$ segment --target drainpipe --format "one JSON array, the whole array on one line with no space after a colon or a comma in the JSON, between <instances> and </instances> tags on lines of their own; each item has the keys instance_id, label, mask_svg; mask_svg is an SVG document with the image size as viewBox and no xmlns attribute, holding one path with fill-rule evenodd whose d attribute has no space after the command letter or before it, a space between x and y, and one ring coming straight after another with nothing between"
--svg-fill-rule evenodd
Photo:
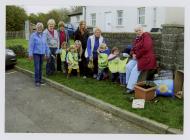
<instances>
[{"instance_id":1,"label":"drainpipe","mask_svg":"<svg viewBox=\"0 0 190 140\"><path fill-rule=\"evenodd\" d=\"M86 6L84 6L84 20L86 23Z\"/></svg>"}]
</instances>

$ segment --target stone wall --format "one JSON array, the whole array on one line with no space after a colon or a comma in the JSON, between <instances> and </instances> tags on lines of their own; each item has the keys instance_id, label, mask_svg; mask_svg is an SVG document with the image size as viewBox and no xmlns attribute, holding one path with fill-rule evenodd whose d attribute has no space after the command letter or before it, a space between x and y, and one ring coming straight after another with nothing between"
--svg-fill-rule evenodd
<instances>
[{"instance_id":1,"label":"stone wall","mask_svg":"<svg viewBox=\"0 0 190 140\"><path fill-rule=\"evenodd\" d=\"M184 27L179 25L163 25L162 33L151 33L154 44L154 48L157 59L157 62L160 67L166 69L170 69L174 70L179 69L183 69L184 67ZM127 45L131 44L136 35L135 33L125 33L127 32L121 33L105 33L105 32L101 34L105 37L107 45L111 48L113 47L117 47L121 49L119 50L123 50Z\"/></svg>"},{"instance_id":2,"label":"stone wall","mask_svg":"<svg viewBox=\"0 0 190 140\"><path fill-rule=\"evenodd\" d=\"M184 26L178 25L162 25L163 30L162 31L161 48L160 52L161 54L160 58L162 63L161 64L162 67L166 67L167 68L176 70L177 69L183 69L184 67Z\"/></svg>"}]
</instances>

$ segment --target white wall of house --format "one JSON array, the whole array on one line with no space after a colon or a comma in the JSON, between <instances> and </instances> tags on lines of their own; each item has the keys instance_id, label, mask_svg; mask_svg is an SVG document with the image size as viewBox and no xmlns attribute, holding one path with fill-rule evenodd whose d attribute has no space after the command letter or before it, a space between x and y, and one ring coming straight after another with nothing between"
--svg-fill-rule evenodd
<instances>
[{"instance_id":1,"label":"white wall of house","mask_svg":"<svg viewBox=\"0 0 190 140\"><path fill-rule=\"evenodd\" d=\"M116 7L112 6L108 7L104 6L88 6L86 7L86 11L85 13L85 8L83 8L83 15L80 16L80 20L85 20L86 17L86 22L88 26L100 27L103 32L133 32L136 25L139 24L139 8L144 8L142 7ZM144 22L143 26L145 31L150 31L152 27L153 28L161 28L162 23L163 24L180 24L184 25L184 8L176 7L145 7L145 12L141 15ZM122 11L122 20L121 25L118 25L118 11ZM74 17L71 17L71 22L74 23L79 23L76 16L72 16ZM93 15L94 20L92 22L92 13Z\"/></svg>"},{"instance_id":2,"label":"white wall of house","mask_svg":"<svg viewBox=\"0 0 190 140\"><path fill-rule=\"evenodd\" d=\"M165 23L168 24L179 24L184 25L184 8L182 7L167 7L166 10L166 18Z\"/></svg>"}]
</instances>

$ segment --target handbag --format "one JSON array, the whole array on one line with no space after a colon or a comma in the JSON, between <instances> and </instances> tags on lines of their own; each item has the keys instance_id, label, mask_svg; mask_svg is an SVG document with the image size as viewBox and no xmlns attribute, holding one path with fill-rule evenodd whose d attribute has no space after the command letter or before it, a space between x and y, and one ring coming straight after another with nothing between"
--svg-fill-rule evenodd
<instances>
[{"instance_id":1,"label":"handbag","mask_svg":"<svg viewBox=\"0 0 190 140\"><path fill-rule=\"evenodd\" d=\"M94 67L93 60L89 60L88 67L88 68L93 69Z\"/></svg>"}]
</instances>

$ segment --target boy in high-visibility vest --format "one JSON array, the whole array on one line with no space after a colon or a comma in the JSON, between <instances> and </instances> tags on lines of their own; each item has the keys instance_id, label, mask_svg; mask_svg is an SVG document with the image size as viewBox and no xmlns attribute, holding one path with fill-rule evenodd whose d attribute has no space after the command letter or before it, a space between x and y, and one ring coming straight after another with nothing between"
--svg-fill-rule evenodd
<instances>
[{"instance_id":1,"label":"boy in high-visibility vest","mask_svg":"<svg viewBox=\"0 0 190 140\"><path fill-rule=\"evenodd\" d=\"M97 80L102 80L104 76L106 73L106 69L108 66L108 56L110 52L110 51L106 44L104 43L102 43L99 47L97 51L98 53L98 73Z\"/></svg>"}]
</instances>

